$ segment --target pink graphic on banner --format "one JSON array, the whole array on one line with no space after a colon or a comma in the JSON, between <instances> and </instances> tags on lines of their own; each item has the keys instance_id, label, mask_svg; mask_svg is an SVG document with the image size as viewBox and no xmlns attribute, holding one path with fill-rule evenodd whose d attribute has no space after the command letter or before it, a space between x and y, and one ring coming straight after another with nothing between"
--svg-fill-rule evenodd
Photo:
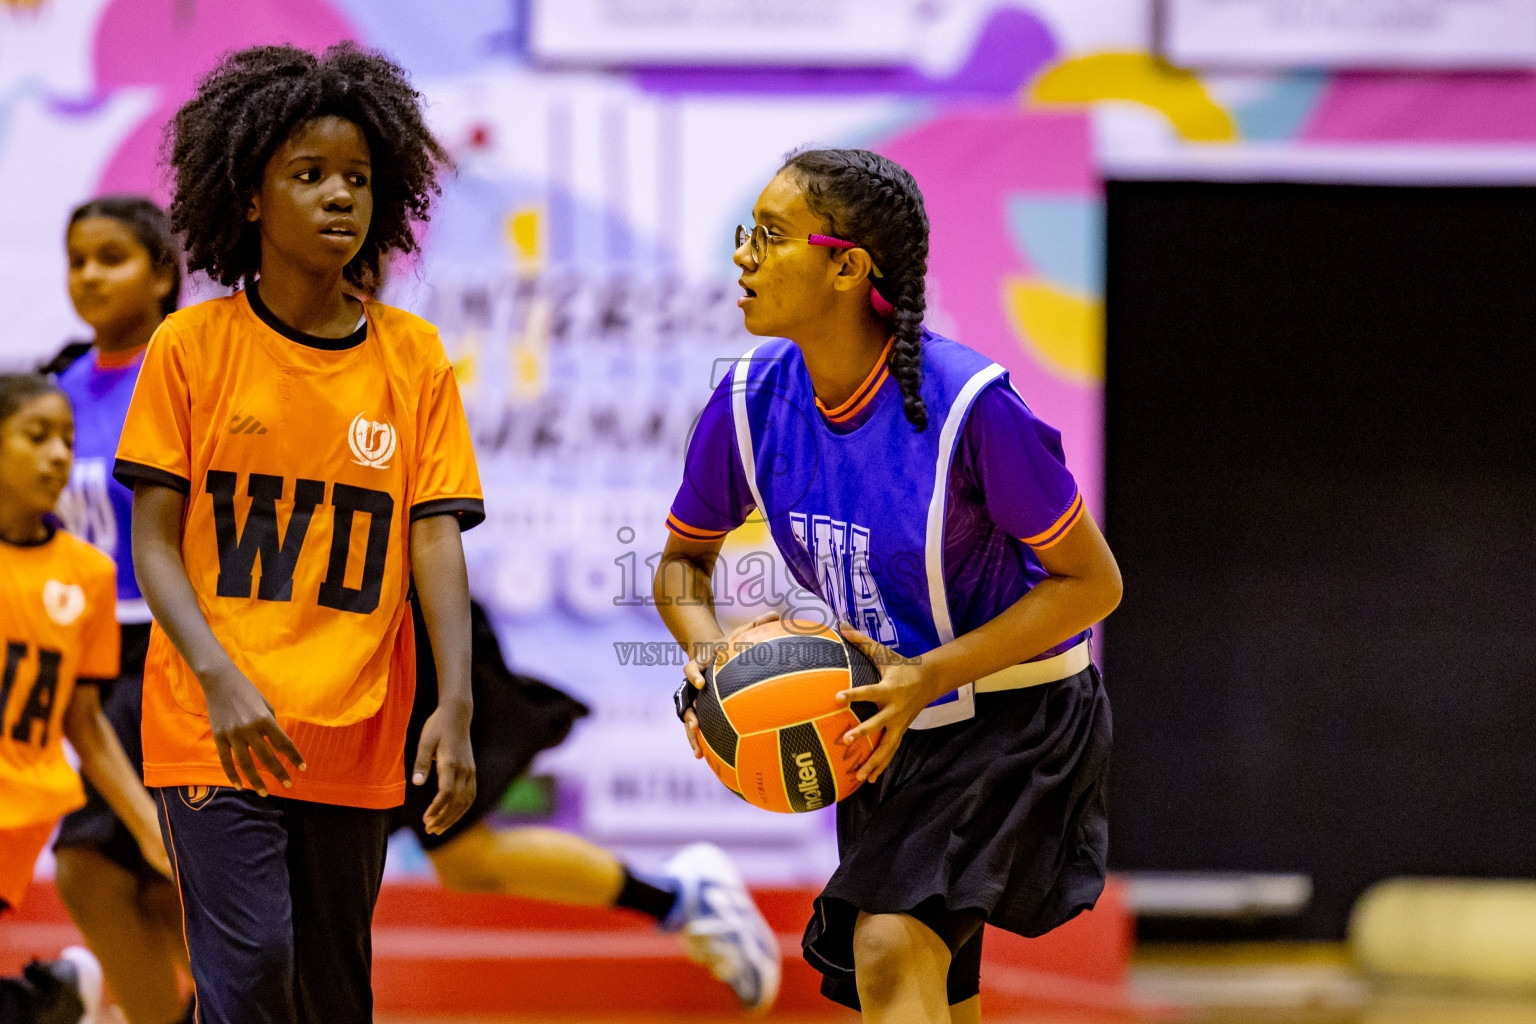
<instances>
[{"instance_id":1,"label":"pink graphic on banner","mask_svg":"<svg viewBox=\"0 0 1536 1024\"><path fill-rule=\"evenodd\" d=\"M1536 141L1536 75L1524 73L1402 74L1351 73L1334 76L1301 136L1308 141L1345 142L1474 143L1525 142Z\"/></svg>"},{"instance_id":2,"label":"pink graphic on banner","mask_svg":"<svg viewBox=\"0 0 1536 1024\"><path fill-rule=\"evenodd\" d=\"M1091 508L1100 509L1102 470L1102 388L1064 379L1031 357L1008 321L1002 297L1005 279L1040 276L1010 235L1007 212L1010 199L1022 196L1100 198L1102 186L1094 162L1088 115L980 110L944 113L873 147L910 169L923 190L932 228L928 268L943 318L952 323L956 338L1007 367L1019 390L1036 414L1062 431L1069 459Z\"/></svg>"},{"instance_id":3,"label":"pink graphic on banner","mask_svg":"<svg viewBox=\"0 0 1536 1024\"><path fill-rule=\"evenodd\" d=\"M237 3L188 3L183 0L115 0L104 12L98 24L93 51L98 93L103 96L120 87L157 87L158 105L124 142L105 169L98 184L98 192L147 192L163 202L170 198L167 183L158 162L164 126L223 52L259 44L287 43L315 50L356 35L348 21L325 0L241 0Z\"/></svg>"}]
</instances>

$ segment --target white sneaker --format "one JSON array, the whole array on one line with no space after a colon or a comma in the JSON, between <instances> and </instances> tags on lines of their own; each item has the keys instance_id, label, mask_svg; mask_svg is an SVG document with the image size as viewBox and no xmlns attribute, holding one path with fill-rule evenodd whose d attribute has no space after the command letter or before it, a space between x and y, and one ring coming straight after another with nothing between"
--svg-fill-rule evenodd
<instances>
[{"instance_id":1,"label":"white sneaker","mask_svg":"<svg viewBox=\"0 0 1536 1024\"><path fill-rule=\"evenodd\" d=\"M680 883L680 893L674 909L661 924L663 931L680 932L691 958L709 967L715 977L731 986L746 1011L756 1014L767 1013L777 997L781 980L781 956L777 939L758 909L731 860L718 846L701 842L679 850L662 869Z\"/></svg>"},{"instance_id":2,"label":"white sneaker","mask_svg":"<svg viewBox=\"0 0 1536 1024\"><path fill-rule=\"evenodd\" d=\"M98 960L89 950L79 946L65 947L56 960L45 962L33 961L24 969L24 975L38 990L40 1002L37 1008L39 1024L95 1024L101 1009L103 990L103 973Z\"/></svg>"}]
</instances>

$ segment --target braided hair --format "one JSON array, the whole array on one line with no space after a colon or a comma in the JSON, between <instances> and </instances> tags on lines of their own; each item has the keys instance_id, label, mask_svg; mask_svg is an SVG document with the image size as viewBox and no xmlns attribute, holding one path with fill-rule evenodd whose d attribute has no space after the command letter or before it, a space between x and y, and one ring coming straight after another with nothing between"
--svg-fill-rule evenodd
<instances>
[{"instance_id":1,"label":"braided hair","mask_svg":"<svg viewBox=\"0 0 1536 1024\"><path fill-rule=\"evenodd\" d=\"M171 288L161 302L161 312L164 317L177 309L181 287L181 246L172 230L166 213L149 197L134 195L110 195L91 200L74 209L68 221L69 228L83 220L93 218L107 218L123 224L149 255L152 268L170 273L172 279Z\"/></svg>"},{"instance_id":2,"label":"braided hair","mask_svg":"<svg viewBox=\"0 0 1536 1024\"><path fill-rule=\"evenodd\" d=\"M925 311L925 280L930 226L921 193L910 172L893 161L872 151L856 149L812 149L791 154L780 169L796 175L811 210L827 223L830 235L852 241L868 251L883 277L870 279L872 286L893 308L886 314L894 339L888 365L900 388L906 418L919 433L925 430L929 419L920 391L923 376L921 326Z\"/></svg>"},{"instance_id":3,"label":"braided hair","mask_svg":"<svg viewBox=\"0 0 1536 1024\"><path fill-rule=\"evenodd\" d=\"M196 95L180 108L166 130L167 157L176 180L170 211L172 228L185 236L188 270L203 270L222 285L233 286L260 269L259 226L246 220L247 206L260 187L267 162L295 130L314 120L334 115L356 124L370 149L374 210L362 247L342 271L345 281L367 292L377 286L381 259L392 252L411 254L419 251L412 221L426 221L434 196L440 194L437 170L448 163L447 154L425 123L420 98L401 67L383 55L344 41L318 55L287 45L256 46L228 54L200 83Z\"/></svg>"}]
</instances>

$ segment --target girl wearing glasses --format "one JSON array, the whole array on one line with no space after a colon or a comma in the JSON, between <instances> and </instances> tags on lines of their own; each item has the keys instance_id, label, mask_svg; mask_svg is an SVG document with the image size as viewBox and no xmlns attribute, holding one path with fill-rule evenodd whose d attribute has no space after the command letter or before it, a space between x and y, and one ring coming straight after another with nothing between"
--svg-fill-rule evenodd
<instances>
[{"instance_id":1,"label":"girl wearing glasses","mask_svg":"<svg viewBox=\"0 0 1536 1024\"><path fill-rule=\"evenodd\" d=\"M843 738L881 737L857 775L867 783L837 806L840 865L818 899L803 941L805 958L823 974L822 993L875 1021L976 1022L983 923L1033 937L1093 906L1103 886L1107 838L1103 785L1110 745L1110 711L1088 644L1090 627L1115 608L1122 592L1118 569L1065 464L1059 433L1033 416L998 364L923 327L928 224L921 194L907 170L864 150L812 150L792 155L756 200L753 231L738 228L736 252L746 329L766 340L739 360L710 399L692 439L656 587L657 606L673 635L691 654L682 704L704 682L700 667L726 639L709 602L687 599L709 590L723 537L757 510L794 576L838 615L846 636L882 665L879 683L847 690L839 699L873 702L879 711ZM683 711L689 742L700 757L696 715Z\"/></svg>"}]
</instances>

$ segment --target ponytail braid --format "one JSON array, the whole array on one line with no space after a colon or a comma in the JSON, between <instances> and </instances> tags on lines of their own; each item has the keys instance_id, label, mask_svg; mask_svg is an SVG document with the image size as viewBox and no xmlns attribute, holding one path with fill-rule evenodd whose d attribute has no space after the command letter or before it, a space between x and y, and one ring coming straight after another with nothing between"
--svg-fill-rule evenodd
<instances>
[{"instance_id":1,"label":"ponytail braid","mask_svg":"<svg viewBox=\"0 0 1536 1024\"><path fill-rule=\"evenodd\" d=\"M920 434L926 429L928 419L925 403L920 393L923 376L921 328L924 306L922 282L919 278L915 286L909 283L902 287L890 317L894 322L894 339L889 360L890 369L900 388L906 418Z\"/></svg>"},{"instance_id":2,"label":"ponytail braid","mask_svg":"<svg viewBox=\"0 0 1536 1024\"><path fill-rule=\"evenodd\" d=\"M864 149L816 149L792 154L781 169L793 171L800 181L812 212L827 221L830 235L852 241L866 249L884 277L871 279L872 286L894 307L886 316L894 339L888 364L901 390L905 416L919 433L925 430L929 419L920 392L923 376L921 329L925 310L925 285L929 224L921 193L911 174L894 161Z\"/></svg>"}]
</instances>

